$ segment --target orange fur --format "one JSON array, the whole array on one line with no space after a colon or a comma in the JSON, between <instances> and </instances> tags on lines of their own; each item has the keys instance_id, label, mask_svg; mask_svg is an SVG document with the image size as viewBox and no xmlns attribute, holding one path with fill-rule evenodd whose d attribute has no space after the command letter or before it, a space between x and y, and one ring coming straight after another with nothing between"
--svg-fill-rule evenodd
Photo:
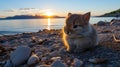
<instances>
[{"instance_id":1,"label":"orange fur","mask_svg":"<svg viewBox=\"0 0 120 67\"><path fill-rule=\"evenodd\" d=\"M67 50L70 51L77 52L81 52L83 51L87 48L93 47L97 45L97 40L98 42L97 37L97 35L96 31L89 23L90 16L90 12L83 15L79 14L73 14L69 13L67 18L66 19L66 24L63 29L63 38L64 44Z\"/></svg>"}]
</instances>

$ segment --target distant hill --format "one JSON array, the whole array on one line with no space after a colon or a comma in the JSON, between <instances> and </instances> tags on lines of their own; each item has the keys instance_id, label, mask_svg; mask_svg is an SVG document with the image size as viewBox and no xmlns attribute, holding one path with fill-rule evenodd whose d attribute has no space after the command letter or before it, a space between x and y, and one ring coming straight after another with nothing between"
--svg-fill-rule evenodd
<instances>
[{"instance_id":1,"label":"distant hill","mask_svg":"<svg viewBox=\"0 0 120 67\"><path fill-rule=\"evenodd\" d=\"M106 13L103 15L102 15L98 17L116 17L117 14L120 18L120 9L114 11L107 13Z\"/></svg>"},{"instance_id":2,"label":"distant hill","mask_svg":"<svg viewBox=\"0 0 120 67\"><path fill-rule=\"evenodd\" d=\"M39 16L35 15L37 16L27 15L17 15L13 16L4 18L0 18L0 20L11 19L37 19L44 18L48 18L50 17L43 16ZM63 18L65 17L55 16L53 16L51 17L49 18Z\"/></svg>"}]
</instances>

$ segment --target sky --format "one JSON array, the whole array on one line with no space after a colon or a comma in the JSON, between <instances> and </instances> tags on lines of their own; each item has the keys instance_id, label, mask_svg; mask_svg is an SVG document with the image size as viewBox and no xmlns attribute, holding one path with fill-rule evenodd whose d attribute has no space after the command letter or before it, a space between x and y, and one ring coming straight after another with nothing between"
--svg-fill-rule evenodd
<instances>
[{"instance_id":1,"label":"sky","mask_svg":"<svg viewBox=\"0 0 120 67\"><path fill-rule=\"evenodd\" d=\"M52 12L55 15L64 16L68 15L66 14L70 12L73 13L80 13L82 14L87 12L91 12L92 16L101 15L105 13L110 12L116 10L120 8L120 0L0 0L0 17L4 17L18 15L40 15L44 14L48 11Z\"/></svg>"}]
</instances>

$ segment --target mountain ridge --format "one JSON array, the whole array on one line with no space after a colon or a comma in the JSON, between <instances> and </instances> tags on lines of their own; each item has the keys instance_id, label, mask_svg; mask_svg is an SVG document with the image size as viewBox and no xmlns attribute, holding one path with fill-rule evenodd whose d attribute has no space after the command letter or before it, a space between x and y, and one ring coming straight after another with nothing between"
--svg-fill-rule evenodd
<instances>
[{"instance_id":1,"label":"mountain ridge","mask_svg":"<svg viewBox=\"0 0 120 67\"><path fill-rule=\"evenodd\" d=\"M120 7L119 9L112 11L108 13L106 13L102 15L98 16L101 17L113 17L120 16Z\"/></svg>"}]
</instances>

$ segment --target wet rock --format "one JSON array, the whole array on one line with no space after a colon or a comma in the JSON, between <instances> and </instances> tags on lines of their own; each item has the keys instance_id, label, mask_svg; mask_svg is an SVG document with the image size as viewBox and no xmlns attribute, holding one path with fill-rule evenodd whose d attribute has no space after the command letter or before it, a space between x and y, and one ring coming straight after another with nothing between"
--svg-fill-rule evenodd
<instances>
[{"instance_id":1,"label":"wet rock","mask_svg":"<svg viewBox=\"0 0 120 67\"><path fill-rule=\"evenodd\" d=\"M80 60L76 58L75 58L73 62L73 67L83 67L83 62Z\"/></svg>"},{"instance_id":2,"label":"wet rock","mask_svg":"<svg viewBox=\"0 0 120 67\"><path fill-rule=\"evenodd\" d=\"M54 62L53 62L50 67L67 67L67 65L66 65L59 60L58 60Z\"/></svg>"},{"instance_id":3,"label":"wet rock","mask_svg":"<svg viewBox=\"0 0 120 67\"><path fill-rule=\"evenodd\" d=\"M28 61L27 64L30 65L36 64L39 60L39 57L38 56L34 54L34 55L31 56Z\"/></svg>"},{"instance_id":4,"label":"wet rock","mask_svg":"<svg viewBox=\"0 0 120 67\"><path fill-rule=\"evenodd\" d=\"M7 60L6 65L5 63L4 67L13 67L12 62L11 64L10 60Z\"/></svg>"},{"instance_id":5,"label":"wet rock","mask_svg":"<svg viewBox=\"0 0 120 67\"><path fill-rule=\"evenodd\" d=\"M23 46L18 47L12 54L11 52L10 59L14 65L19 65L27 61L29 57L31 54L31 49L29 47Z\"/></svg>"},{"instance_id":6,"label":"wet rock","mask_svg":"<svg viewBox=\"0 0 120 67\"><path fill-rule=\"evenodd\" d=\"M96 24L99 26L105 26L106 23L104 21L100 21Z\"/></svg>"},{"instance_id":7,"label":"wet rock","mask_svg":"<svg viewBox=\"0 0 120 67\"><path fill-rule=\"evenodd\" d=\"M89 59L88 61L95 64L103 63L107 61L107 59L103 58L96 58L92 59Z\"/></svg>"}]
</instances>

